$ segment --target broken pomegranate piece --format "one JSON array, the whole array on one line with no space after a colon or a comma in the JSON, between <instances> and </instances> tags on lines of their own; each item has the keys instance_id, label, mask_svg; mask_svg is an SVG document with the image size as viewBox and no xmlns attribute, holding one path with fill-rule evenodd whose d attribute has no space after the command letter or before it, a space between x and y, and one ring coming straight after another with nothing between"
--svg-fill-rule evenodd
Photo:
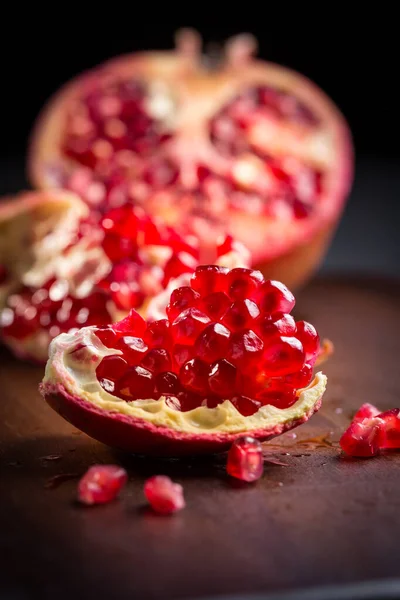
<instances>
[{"instance_id":1,"label":"broken pomegranate piece","mask_svg":"<svg viewBox=\"0 0 400 600\"><path fill-rule=\"evenodd\" d=\"M249 436L237 439L233 444L228 453L227 466L227 473L231 476L246 482L252 482L257 480L262 476L263 470L263 460L262 447L259 441Z\"/></svg>"},{"instance_id":2,"label":"broken pomegranate piece","mask_svg":"<svg viewBox=\"0 0 400 600\"><path fill-rule=\"evenodd\" d=\"M147 323L133 310L121 322L102 328L86 327L72 335L62 334L52 342L45 376L41 389L47 401L67 418L92 435L113 445L148 452L168 452L163 446L179 453L198 452L226 448L238 437L248 434L258 439L267 439L307 419L319 406L326 380L323 374L312 375L317 353L305 351L297 333L297 325L284 313L279 313L279 320L292 324L292 335L288 337L279 333L279 328L258 328L259 322L271 317L272 323L275 308L294 307L294 297L282 283L265 281L256 271L242 269L240 275L241 300L237 300L239 285L231 286L237 274L214 266L200 266L188 281L189 285L173 290L167 311L168 319ZM187 300L205 308L204 299L211 294L223 294L228 303L223 310L207 314L195 306L187 307ZM246 314L245 329L239 329L236 319L226 318L239 304L252 307ZM266 290L273 290L274 300L265 306ZM300 335L304 336L304 323L300 322ZM245 289L252 299L242 298ZM188 293L195 288L195 294Z\"/></svg>"},{"instance_id":3,"label":"broken pomegranate piece","mask_svg":"<svg viewBox=\"0 0 400 600\"><path fill-rule=\"evenodd\" d=\"M104 213L128 203L143 207L153 216L159 217L181 234L192 233L199 239L204 254L222 232L227 232L250 249L253 266L258 264L269 278L279 278L292 287L302 282L318 266L342 211L352 180L352 144L348 126L336 107L316 85L293 71L253 58L256 42L248 43L248 38L240 36L226 42L217 71L206 68L195 31L178 37L176 52L158 53L151 52L117 58L70 82L48 103L35 128L30 149L30 173L33 184L42 189L64 187L79 195L93 212ZM183 250L172 257L166 271L168 278L188 271L192 253ZM105 242L104 247L110 257L121 260L136 244L129 236L122 235L117 244ZM195 40L188 53L186 41L189 35ZM215 261L209 256L204 264Z\"/></svg>"},{"instance_id":4,"label":"broken pomegranate piece","mask_svg":"<svg viewBox=\"0 0 400 600\"><path fill-rule=\"evenodd\" d=\"M181 510L185 507L185 501L183 493L183 487L179 484L173 482L168 476L158 475L150 478L145 482L144 491L145 496L153 510L158 513L166 515L175 513Z\"/></svg>"},{"instance_id":5,"label":"broken pomegranate piece","mask_svg":"<svg viewBox=\"0 0 400 600\"><path fill-rule=\"evenodd\" d=\"M78 499L80 503L88 505L102 504L110 502L116 498L126 484L128 479L127 473L123 468L116 465L95 465L90 468L80 480L78 486Z\"/></svg>"},{"instance_id":6,"label":"broken pomegranate piece","mask_svg":"<svg viewBox=\"0 0 400 600\"><path fill-rule=\"evenodd\" d=\"M354 416L349 428L345 431L340 440L341 447L346 454L353 456L368 457L377 455L381 450L390 449L400 449L400 418L399 420L400 409L394 409L382 412L370 403L364 403Z\"/></svg>"}]
</instances>

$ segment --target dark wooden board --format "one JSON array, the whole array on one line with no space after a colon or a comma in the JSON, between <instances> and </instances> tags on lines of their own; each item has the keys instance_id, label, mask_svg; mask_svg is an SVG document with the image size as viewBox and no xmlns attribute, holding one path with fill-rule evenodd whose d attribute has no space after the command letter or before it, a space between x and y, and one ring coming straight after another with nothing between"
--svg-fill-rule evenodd
<instances>
[{"instance_id":1,"label":"dark wooden board","mask_svg":"<svg viewBox=\"0 0 400 600\"><path fill-rule=\"evenodd\" d=\"M266 456L286 463L287 467L266 463L264 477L255 485L237 485L225 476L224 457L169 462L124 456L82 435L45 406L36 389L44 370L18 362L5 351L1 353L0 394L0 591L14 598L177 598L196 598L213 595L251 592L298 591L309 587L398 577L399 569L400 519L400 454L396 453L368 460L353 460L342 457L336 442L354 410L368 400L383 409L400 405L400 284L385 281L324 279L314 282L299 296L297 314L315 323L322 335L335 341L336 354L322 367L330 379L323 408L310 422L296 430L296 439L288 435L265 445ZM95 462L119 462L129 469L129 487L118 502L88 510L73 503L77 478ZM158 517L146 509L142 492L144 479L154 473L166 473L184 485L188 508L171 518Z\"/></svg>"}]
</instances>

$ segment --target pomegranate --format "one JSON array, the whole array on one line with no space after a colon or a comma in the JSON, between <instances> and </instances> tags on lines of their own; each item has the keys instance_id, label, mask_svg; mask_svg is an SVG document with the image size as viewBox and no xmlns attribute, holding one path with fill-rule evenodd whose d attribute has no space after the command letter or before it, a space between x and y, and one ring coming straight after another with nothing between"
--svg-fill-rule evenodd
<instances>
[{"instance_id":1,"label":"pomegranate","mask_svg":"<svg viewBox=\"0 0 400 600\"><path fill-rule=\"evenodd\" d=\"M263 457L261 445L259 441L249 436L236 439L229 451L227 462L227 473L231 476L246 482L252 482L257 480L262 476L263 470Z\"/></svg>"},{"instance_id":2,"label":"pomegranate","mask_svg":"<svg viewBox=\"0 0 400 600\"><path fill-rule=\"evenodd\" d=\"M169 477L161 475L150 477L145 483L144 493L150 505L155 512L166 515L177 512L185 507L185 502L183 494L183 489L181 485L173 482Z\"/></svg>"},{"instance_id":3,"label":"pomegranate","mask_svg":"<svg viewBox=\"0 0 400 600\"><path fill-rule=\"evenodd\" d=\"M326 384L326 377L321 373L313 374L317 353L308 351L318 343L318 333L306 322L293 323L293 329L267 328L265 323L290 322L289 314L269 311L294 308L294 295L281 283L264 279L259 271L241 268L230 269L215 265L198 266L186 285L173 291L167 310L168 319L146 322L134 309L120 322L104 327L85 327L74 333L61 334L52 341L44 378L40 389L47 402L66 419L93 437L110 445L135 452L165 455L177 455L222 451L229 448L236 439L248 434L257 440L264 440L304 422L319 408ZM239 307L245 318L226 318ZM239 289L242 300L237 300Z\"/></svg>"},{"instance_id":4,"label":"pomegranate","mask_svg":"<svg viewBox=\"0 0 400 600\"><path fill-rule=\"evenodd\" d=\"M213 68L201 54L199 37L195 32L186 30L177 35L177 51L140 53L115 59L85 73L63 87L50 101L37 121L30 146L29 167L31 182L40 189L63 187L78 193L97 214L129 202L144 207L150 215L160 217L180 233L195 233L205 251L223 231L229 233L251 250L252 263L271 279L280 279L292 288L303 282L315 270L322 258L339 219L352 181L352 145L348 126L335 105L317 86L299 74L277 65L254 59L255 41L251 36L242 35L228 41L218 66Z\"/></svg>"},{"instance_id":5,"label":"pomegranate","mask_svg":"<svg viewBox=\"0 0 400 600\"><path fill-rule=\"evenodd\" d=\"M166 286L170 290L193 272L201 257L196 238L180 236L169 227L151 218L139 207L124 205L106 212L100 220L96 219L78 197L69 192L50 191L25 194L19 198L3 204L0 209L0 228L2 233L0 251L0 331L2 339L19 355L42 361L47 359L49 342L60 333L76 330L84 325L105 325L122 317L132 308L138 309L149 318L164 316L168 300L162 293ZM242 245L230 238L225 237L208 249L216 261L231 265L248 265L248 253Z\"/></svg>"},{"instance_id":6,"label":"pomegranate","mask_svg":"<svg viewBox=\"0 0 400 600\"><path fill-rule=\"evenodd\" d=\"M343 451L347 454L356 457L371 457L377 455L381 450L400 449L400 409L395 408L381 413L374 405L365 402L355 414L349 427L343 434L340 440L340 444Z\"/></svg>"},{"instance_id":7,"label":"pomegranate","mask_svg":"<svg viewBox=\"0 0 400 600\"><path fill-rule=\"evenodd\" d=\"M82 504L91 505L107 503L115 499L126 484L128 479L127 472L122 468L116 465L93 465L84 475L79 482L78 487L78 499Z\"/></svg>"}]
</instances>

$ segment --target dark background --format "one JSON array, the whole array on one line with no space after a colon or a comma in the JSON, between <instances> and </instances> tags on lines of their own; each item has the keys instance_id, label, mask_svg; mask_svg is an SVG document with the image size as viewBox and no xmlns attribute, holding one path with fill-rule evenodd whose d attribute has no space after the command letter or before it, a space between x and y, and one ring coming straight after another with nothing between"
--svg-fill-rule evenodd
<instances>
[{"instance_id":1,"label":"dark background","mask_svg":"<svg viewBox=\"0 0 400 600\"><path fill-rule=\"evenodd\" d=\"M397 228L400 224L400 150L399 103L397 89L399 55L395 17L382 6L372 12L364 10L351 21L346 6L324 7L324 11L302 7L297 15L288 4L278 15L271 13L269 5L264 7L263 16L246 6L233 24L214 23L214 8L208 20L197 19L154 21L154 13L160 14L155 5L152 17L139 16L134 7L129 10L113 3L114 11L96 9L92 20L80 9L64 6L56 18L52 13L42 16L35 12L33 26L26 25L30 15L25 15L25 30L19 25L17 38L11 42L2 40L2 91L0 99L1 129L0 159L1 163L0 193L10 193L28 185L24 180L24 159L29 132L36 116L45 102L60 85L78 73L112 56L141 49L162 49L172 47L174 30L182 26L192 26L200 30L206 43L222 41L235 33L250 31L259 38L259 56L295 69L312 79L332 97L349 121L353 133L357 162L354 188L343 221L324 265L325 269L377 271L389 274L400 274L398 265L400 257ZM208 9L204 5L204 17Z\"/></svg>"}]
</instances>

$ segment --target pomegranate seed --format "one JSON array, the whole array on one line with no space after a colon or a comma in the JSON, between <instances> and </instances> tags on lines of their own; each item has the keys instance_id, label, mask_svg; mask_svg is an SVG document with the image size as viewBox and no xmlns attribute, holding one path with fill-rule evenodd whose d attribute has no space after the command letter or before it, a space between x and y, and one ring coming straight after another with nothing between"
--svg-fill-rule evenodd
<instances>
[{"instance_id":1,"label":"pomegranate seed","mask_svg":"<svg viewBox=\"0 0 400 600\"><path fill-rule=\"evenodd\" d=\"M291 373L283 378L284 383L292 387L297 390L308 386L311 381L313 377L313 368L308 362L297 372Z\"/></svg>"},{"instance_id":2,"label":"pomegranate seed","mask_svg":"<svg viewBox=\"0 0 400 600\"><path fill-rule=\"evenodd\" d=\"M220 323L212 323L206 327L196 340L194 347L194 352L197 357L209 363L217 360L223 358L226 354L230 336L230 331L225 326Z\"/></svg>"},{"instance_id":3,"label":"pomegranate seed","mask_svg":"<svg viewBox=\"0 0 400 600\"><path fill-rule=\"evenodd\" d=\"M247 331L237 332L232 334L229 345L226 358L243 371L247 370L258 361L262 353L264 345L262 340L251 330L245 330Z\"/></svg>"},{"instance_id":4,"label":"pomegranate seed","mask_svg":"<svg viewBox=\"0 0 400 600\"><path fill-rule=\"evenodd\" d=\"M277 335L290 337L296 335L296 323L293 317L289 314L274 313L274 314L260 319L257 324L257 330L263 337L267 337Z\"/></svg>"},{"instance_id":5,"label":"pomegranate seed","mask_svg":"<svg viewBox=\"0 0 400 600\"><path fill-rule=\"evenodd\" d=\"M114 263L121 260L130 258L136 254L138 249L136 241L129 238L123 238L116 234L107 234L104 238L102 242L102 246L105 253L112 262Z\"/></svg>"},{"instance_id":6,"label":"pomegranate seed","mask_svg":"<svg viewBox=\"0 0 400 600\"><path fill-rule=\"evenodd\" d=\"M217 292L200 299L197 304L198 308L209 316L211 320L218 321L226 312L231 305L231 302L226 294L222 292Z\"/></svg>"},{"instance_id":7,"label":"pomegranate seed","mask_svg":"<svg viewBox=\"0 0 400 600\"><path fill-rule=\"evenodd\" d=\"M141 361L141 366L154 373L160 373L165 371L169 371L171 367L171 359L169 354L167 350L159 348L154 348L156 349L151 349Z\"/></svg>"},{"instance_id":8,"label":"pomegranate seed","mask_svg":"<svg viewBox=\"0 0 400 600\"><path fill-rule=\"evenodd\" d=\"M228 273L227 278L228 282L227 287L229 295L232 300L240 300L251 299L256 290L258 290L264 281L264 278L262 272L243 268L234 268Z\"/></svg>"},{"instance_id":9,"label":"pomegranate seed","mask_svg":"<svg viewBox=\"0 0 400 600\"><path fill-rule=\"evenodd\" d=\"M296 390L287 385L277 382L271 384L268 388L257 394L257 399L264 405L271 405L279 409L286 409L293 405L297 399Z\"/></svg>"},{"instance_id":10,"label":"pomegranate seed","mask_svg":"<svg viewBox=\"0 0 400 600\"><path fill-rule=\"evenodd\" d=\"M172 339L170 327L170 322L166 319L162 319L149 324L144 336L144 340L147 345L152 348L164 348L169 349L172 345Z\"/></svg>"},{"instance_id":11,"label":"pomegranate seed","mask_svg":"<svg viewBox=\"0 0 400 600\"><path fill-rule=\"evenodd\" d=\"M343 451L350 456L359 457L369 457L377 455L379 451L385 444L385 422L378 417L373 418L360 421L352 422L347 430L345 431L340 440L340 445Z\"/></svg>"},{"instance_id":12,"label":"pomegranate seed","mask_svg":"<svg viewBox=\"0 0 400 600\"><path fill-rule=\"evenodd\" d=\"M265 349L263 357L264 365L264 370L268 375L275 376L280 376L295 372L303 367L305 360L305 356L301 342L297 338L291 337L283 337L276 339L272 339Z\"/></svg>"},{"instance_id":13,"label":"pomegranate seed","mask_svg":"<svg viewBox=\"0 0 400 600\"><path fill-rule=\"evenodd\" d=\"M117 348L123 352L124 357L128 360L130 364L137 364L141 361L148 350L148 347L141 338L129 336L124 336L120 338L117 344Z\"/></svg>"},{"instance_id":14,"label":"pomegranate seed","mask_svg":"<svg viewBox=\"0 0 400 600\"><path fill-rule=\"evenodd\" d=\"M178 369L185 363L189 360L193 352L191 347L189 346L177 344L173 347L172 354L173 359L174 363Z\"/></svg>"},{"instance_id":15,"label":"pomegranate seed","mask_svg":"<svg viewBox=\"0 0 400 600\"><path fill-rule=\"evenodd\" d=\"M214 363L211 368L208 379L209 387L213 393L225 399L229 399L234 394L236 385L236 375L237 371L236 367L223 358Z\"/></svg>"},{"instance_id":16,"label":"pomegranate seed","mask_svg":"<svg viewBox=\"0 0 400 600\"><path fill-rule=\"evenodd\" d=\"M172 293L169 303L166 310L169 319L172 323L185 309L196 306L197 300L201 297L193 289L187 286L186 286L175 289Z\"/></svg>"},{"instance_id":17,"label":"pomegranate seed","mask_svg":"<svg viewBox=\"0 0 400 600\"><path fill-rule=\"evenodd\" d=\"M209 366L200 359L194 358L185 363L181 368L179 376L182 384L187 390L206 395L209 390L208 385L208 378Z\"/></svg>"},{"instance_id":18,"label":"pomegranate seed","mask_svg":"<svg viewBox=\"0 0 400 600\"><path fill-rule=\"evenodd\" d=\"M78 486L78 500L82 503L88 505L102 504L107 503L113 500L118 496L122 489L126 484L128 479L127 472L122 468L116 465L96 465L89 468L85 474L80 480Z\"/></svg>"},{"instance_id":19,"label":"pomegranate seed","mask_svg":"<svg viewBox=\"0 0 400 600\"><path fill-rule=\"evenodd\" d=\"M95 330L96 335L106 347L115 347L115 346L117 342L117 335L115 331L113 330L111 326L110 326Z\"/></svg>"},{"instance_id":20,"label":"pomegranate seed","mask_svg":"<svg viewBox=\"0 0 400 600\"><path fill-rule=\"evenodd\" d=\"M133 333L138 337L143 335L147 328L146 322L136 311L132 309L126 317L117 323L113 326L115 331L119 333L127 333L131 334Z\"/></svg>"},{"instance_id":21,"label":"pomegranate seed","mask_svg":"<svg viewBox=\"0 0 400 600\"><path fill-rule=\"evenodd\" d=\"M227 473L231 476L246 482L252 482L257 480L262 476L263 470L263 460L262 447L259 441L249 436L245 436L236 440L232 445L228 453L227 466Z\"/></svg>"},{"instance_id":22,"label":"pomegranate seed","mask_svg":"<svg viewBox=\"0 0 400 600\"><path fill-rule=\"evenodd\" d=\"M366 419L368 419L379 415L380 413L379 409L378 409L373 405L369 403L364 403L355 414L352 421L355 422L360 422Z\"/></svg>"},{"instance_id":23,"label":"pomegranate seed","mask_svg":"<svg viewBox=\"0 0 400 600\"><path fill-rule=\"evenodd\" d=\"M183 311L175 320L172 325L172 332L175 343L183 344L187 344L189 345L194 343L198 336L211 321L209 317L204 313L195 308L190 308Z\"/></svg>"},{"instance_id":24,"label":"pomegranate seed","mask_svg":"<svg viewBox=\"0 0 400 600\"><path fill-rule=\"evenodd\" d=\"M174 513L184 508L185 506L185 502L183 494L183 489L181 485L173 482L169 477L161 475L151 477L145 482L144 491L145 496L154 511L165 515Z\"/></svg>"},{"instance_id":25,"label":"pomegranate seed","mask_svg":"<svg viewBox=\"0 0 400 600\"><path fill-rule=\"evenodd\" d=\"M180 382L178 377L175 373L171 372L164 372L156 375L155 380L155 389L157 395L174 395L178 394L181 389Z\"/></svg>"},{"instance_id":26,"label":"pomegranate seed","mask_svg":"<svg viewBox=\"0 0 400 600\"><path fill-rule=\"evenodd\" d=\"M227 276L228 270L227 268L213 265L198 266L191 280L191 284L192 288L203 296L216 292L227 292Z\"/></svg>"},{"instance_id":27,"label":"pomegranate seed","mask_svg":"<svg viewBox=\"0 0 400 600\"><path fill-rule=\"evenodd\" d=\"M320 341L319 336L314 326L309 323L305 321L300 321L296 323L297 327L296 337L301 341L304 350L306 354L306 359L309 360L315 359L318 353L320 346Z\"/></svg>"},{"instance_id":28,"label":"pomegranate seed","mask_svg":"<svg viewBox=\"0 0 400 600\"><path fill-rule=\"evenodd\" d=\"M154 398L154 378L151 372L139 366L135 366L130 368L116 384L117 388L116 387L117 394L124 399L129 400Z\"/></svg>"},{"instance_id":29,"label":"pomegranate seed","mask_svg":"<svg viewBox=\"0 0 400 600\"><path fill-rule=\"evenodd\" d=\"M278 281L268 280L261 287L261 295L259 304L262 311L268 314L278 313L276 312L285 313L290 313L295 305L295 298L285 285Z\"/></svg>"},{"instance_id":30,"label":"pomegranate seed","mask_svg":"<svg viewBox=\"0 0 400 600\"><path fill-rule=\"evenodd\" d=\"M180 252L176 254L173 254L166 264L164 268L164 278L163 283L164 287L173 279L177 278L182 275L188 273L193 273L196 267L197 261L193 256L186 252Z\"/></svg>"},{"instance_id":31,"label":"pomegranate seed","mask_svg":"<svg viewBox=\"0 0 400 600\"><path fill-rule=\"evenodd\" d=\"M400 409L393 409L379 414L379 419L383 421L384 435L383 435L380 443L380 447L384 449L400 449L400 418L399 420Z\"/></svg>"},{"instance_id":32,"label":"pomegranate seed","mask_svg":"<svg viewBox=\"0 0 400 600\"><path fill-rule=\"evenodd\" d=\"M231 399L232 403L235 407L244 417L251 416L257 412L261 408L262 404L260 401L249 398L245 396L236 396Z\"/></svg>"},{"instance_id":33,"label":"pomegranate seed","mask_svg":"<svg viewBox=\"0 0 400 600\"><path fill-rule=\"evenodd\" d=\"M254 321L259 317L260 313L259 309L256 303L248 299L240 300L234 302L224 315L222 321L231 331L239 331L243 329L252 329L255 325Z\"/></svg>"},{"instance_id":34,"label":"pomegranate seed","mask_svg":"<svg viewBox=\"0 0 400 600\"><path fill-rule=\"evenodd\" d=\"M178 394L178 400L181 412L187 412L197 408L203 404L204 400L204 395L202 396L193 392L185 390Z\"/></svg>"},{"instance_id":35,"label":"pomegranate seed","mask_svg":"<svg viewBox=\"0 0 400 600\"><path fill-rule=\"evenodd\" d=\"M128 367L128 362L118 355L105 356L98 366L96 370L96 375L98 379L104 378L113 381L115 381L120 378L124 374Z\"/></svg>"}]
</instances>

